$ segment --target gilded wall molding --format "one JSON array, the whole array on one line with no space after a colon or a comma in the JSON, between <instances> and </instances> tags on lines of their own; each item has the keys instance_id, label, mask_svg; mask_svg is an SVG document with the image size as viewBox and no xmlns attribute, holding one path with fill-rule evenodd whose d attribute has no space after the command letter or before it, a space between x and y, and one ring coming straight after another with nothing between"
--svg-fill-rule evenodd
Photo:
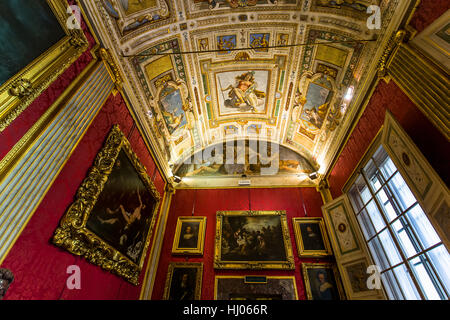
<instances>
[{"instance_id":1,"label":"gilded wall molding","mask_svg":"<svg viewBox=\"0 0 450 320\"><path fill-rule=\"evenodd\" d=\"M76 29L72 30L68 29L66 22L68 18L67 9L67 3L64 1L52 0L46 0L60 24L66 36L59 41L7 81L0 86L0 133L4 130L46 89L84 52L88 49L89 45L87 39L82 31Z\"/></svg>"},{"instance_id":2,"label":"gilded wall molding","mask_svg":"<svg viewBox=\"0 0 450 320\"><path fill-rule=\"evenodd\" d=\"M114 85L103 63L95 61L82 73L78 80L73 82L63 95L57 100L25 135L0 162L0 263L3 261L58 175L68 160L113 89Z\"/></svg>"},{"instance_id":3,"label":"gilded wall molding","mask_svg":"<svg viewBox=\"0 0 450 320\"><path fill-rule=\"evenodd\" d=\"M450 104L448 96L448 89L450 86L448 75L442 73L442 71L434 66L426 57L421 55L411 46L407 43L399 43L392 57L386 66L387 73L392 79L416 105L441 133L448 139L450 139Z\"/></svg>"}]
</instances>

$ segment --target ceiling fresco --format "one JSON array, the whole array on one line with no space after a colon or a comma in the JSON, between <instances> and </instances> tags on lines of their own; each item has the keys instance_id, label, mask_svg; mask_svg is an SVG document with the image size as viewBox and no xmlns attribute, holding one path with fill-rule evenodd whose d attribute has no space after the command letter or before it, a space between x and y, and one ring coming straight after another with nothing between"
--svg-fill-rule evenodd
<instances>
[{"instance_id":1,"label":"ceiling fresco","mask_svg":"<svg viewBox=\"0 0 450 320\"><path fill-rule=\"evenodd\" d=\"M343 0L113 0L95 0L82 3L104 45L116 60L124 78L124 91L135 111L168 176L176 175L190 179L182 185L193 186L204 184L206 178L212 176L216 178L214 186L231 185L243 175L254 177L263 175L257 164L237 166L212 165L207 159L204 163L184 163L198 153L214 145L221 145L228 141L267 141L277 145L281 167L278 174L264 177L262 184L296 184L313 185L317 182L309 179L307 173L315 172L324 173L359 107L368 83L375 75L377 63L387 42L402 18L399 14L405 11L405 3L397 0L348 1ZM367 26L367 8L371 5L379 5L382 15L382 29L370 30Z\"/></svg>"}]
</instances>

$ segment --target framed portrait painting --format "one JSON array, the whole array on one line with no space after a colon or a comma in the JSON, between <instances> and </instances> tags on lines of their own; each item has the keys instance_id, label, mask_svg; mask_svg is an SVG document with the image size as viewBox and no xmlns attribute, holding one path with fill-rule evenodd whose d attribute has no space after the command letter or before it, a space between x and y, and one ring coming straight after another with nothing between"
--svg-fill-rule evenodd
<instances>
[{"instance_id":1,"label":"framed portrait painting","mask_svg":"<svg viewBox=\"0 0 450 320\"><path fill-rule=\"evenodd\" d=\"M215 255L214 266L218 269L285 269L290 270L295 269L294 260L285 211L217 211Z\"/></svg>"},{"instance_id":2,"label":"framed portrait painting","mask_svg":"<svg viewBox=\"0 0 450 320\"><path fill-rule=\"evenodd\" d=\"M204 241L206 226L206 217L182 216L184 217L178 217L177 225L173 244L172 253L175 254L181 254L202 255L204 247Z\"/></svg>"},{"instance_id":3,"label":"framed portrait painting","mask_svg":"<svg viewBox=\"0 0 450 320\"><path fill-rule=\"evenodd\" d=\"M203 263L180 263L174 262L169 265L164 291L163 300L189 301L190 300L200 300L201 296L201 292L203 269Z\"/></svg>"},{"instance_id":4,"label":"framed portrait painting","mask_svg":"<svg viewBox=\"0 0 450 320\"><path fill-rule=\"evenodd\" d=\"M340 281L339 274L335 265L328 263L302 263L302 269L308 301L309 300L345 300L345 295Z\"/></svg>"},{"instance_id":5,"label":"framed portrait painting","mask_svg":"<svg viewBox=\"0 0 450 320\"><path fill-rule=\"evenodd\" d=\"M53 0L1 0L0 5L0 55L2 59L0 66L0 133L37 97L83 53L88 47L88 42L77 20L78 12L74 15L67 1Z\"/></svg>"},{"instance_id":6,"label":"framed portrait painting","mask_svg":"<svg viewBox=\"0 0 450 320\"><path fill-rule=\"evenodd\" d=\"M142 269L159 206L160 196L153 183L148 176L145 168L131 148L130 144L118 126L114 126L103 147L97 156L93 166L79 188L75 200L66 212L54 234L53 243L77 255L84 256L87 260L123 277L137 286L139 274Z\"/></svg>"},{"instance_id":7,"label":"framed portrait painting","mask_svg":"<svg viewBox=\"0 0 450 320\"><path fill-rule=\"evenodd\" d=\"M331 247L327 236L323 219L314 217L315 218L293 218L293 222L298 252L299 257L319 257L332 255Z\"/></svg>"}]
</instances>

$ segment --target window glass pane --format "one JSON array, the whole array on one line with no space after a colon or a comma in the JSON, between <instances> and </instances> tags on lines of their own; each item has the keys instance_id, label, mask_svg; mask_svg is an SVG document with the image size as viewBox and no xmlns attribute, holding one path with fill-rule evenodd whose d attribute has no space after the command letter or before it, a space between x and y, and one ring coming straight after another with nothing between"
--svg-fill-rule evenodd
<instances>
[{"instance_id":1,"label":"window glass pane","mask_svg":"<svg viewBox=\"0 0 450 320\"><path fill-rule=\"evenodd\" d=\"M371 194L367 186L365 184L364 186L360 188L360 194L363 201L365 203L369 202L371 198Z\"/></svg>"},{"instance_id":2,"label":"window glass pane","mask_svg":"<svg viewBox=\"0 0 450 320\"><path fill-rule=\"evenodd\" d=\"M429 263L425 255L421 255L420 257L415 258L411 260L410 264L415 276L425 295L428 300L440 300L441 298L439 294L435 284L433 283L434 273L428 265Z\"/></svg>"},{"instance_id":3,"label":"window glass pane","mask_svg":"<svg viewBox=\"0 0 450 320\"><path fill-rule=\"evenodd\" d=\"M386 229L385 231L381 232L378 236L388 257L390 264L390 266L393 266L401 262L401 258L395 245L390 235L388 230Z\"/></svg>"},{"instance_id":4,"label":"window glass pane","mask_svg":"<svg viewBox=\"0 0 450 320\"><path fill-rule=\"evenodd\" d=\"M379 179L379 175L377 174L378 175L374 175L369 178L369 181L371 185L374 192L377 192L381 187L383 182Z\"/></svg>"},{"instance_id":5,"label":"window glass pane","mask_svg":"<svg viewBox=\"0 0 450 320\"><path fill-rule=\"evenodd\" d=\"M379 147L381 148L375 153L374 158L382 174L385 181L387 181L397 170L396 166L394 164L387 154L383 147Z\"/></svg>"},{"instance_id":6,"label":"window glass pane","mask_svg":"<svg viewBox=\"0 0 450 320\"><path fill-rule=\"evenodd\" d=\"M393 220L398 217L401 213L398 209L393 199L393 197L390 193L388 188L386 187L385 187L378 192L376 196L377 196L378 201L384 210L385 215L390 223Z\"/></svg>"},{"instance_id":7,"label":"window glass pane","mask_svg":"<svg viewBox=\"0 0 450 320\"><path fill-rule=\"evenodd\" d=\"M440 239L434 228L431 224L428 218L423 211L421 207L418 204L408 211L406 215L420 242L424 249L427 249L432 246L440 242Z\"/></svg>"},{"instance_id":8,"label":"window glass pane","mask_svg":"<svg viewBox=\"0 0 450 320\"><path fill-rule=\"evenodd\" d=\"M417 290L411 277L404 264L403 264L393 269L393 270L396 276L400 286L405 296L405 299L410 300L420 300L421 298Z\"/></svg>"},{"instance_id":9,"label":"window glass pane","mask_svg":"<svg viewBox=\"0 0 450 320\"><path fill-rule=\"evenodd\" d=\"M388 297L391 300L404 300L404 297L396 279L395 278L391 270L386 272L381 274L381 279Z\"/></svg>"},{"instance_id":10,"label":"window glass pane","mask_svg":"<svg viewBox=\"0 0 450 320\"><path fill-rule=\"evenodd\" d=\"M402 247L404 253L408 258L418 253L417 246L418 245L414 246L413 241L414 243L415 239L411 232L410 227L407 221L403 217L396 221L392 224L392 228L396 235L401 247Z\"/></svg>"},{"instance_id":11,"label":"window glass pane","mask_svg":"<svg viewBox=\"0 0 450 320\"><path fill-rule=\"evenodd\" d=\"M428 252L428 256L434 267L438 275L446 290L447 290L447 294L450 293L450 256L447 250L444 245L441 245Z\"/></svg>"},{"instance_id":12,"label":"window glass pane","mask_svg":"<svg viewBox=\"0 0 450 320\"><path fill-rule=\"evenodd\" d=\"M376 264L380 267L381 271L383 271L390 267L389 264L388 260L384 252L381 244L378 238L379 237L376 237L369 242L368 241L368 245L371 252L374 260Z\"/></svg>"},{"instance_id":13,"label":"window glass pane","mask_svg":"<svg viewBox=\"0 0 450 320\"><path fill-rule=\"evenodd\" d=\"M377 232L381 231L384 227L385 229L385 224L383 219L381 216L377 206L376 205L374 200L373 200L368 203L367 207L366 207L372 222Z\"/></svg>"},{"instance_id":14,"label":"window glass pane","mask_svg":"<svg viewBox=\"0 0 450 320\"><path fill-rule=\"evenodd\" d=\"M404 211L414 204L416 200L406 183L400 174L401 173L396 173L392 180L388 183L391 189L395 194L396 198L397 199L402 210Z\"/></svg>"},{"instance_id":15,"label":"window glass pane","mask_svg":"<svg viewBox=\"0 0 450 320\"><path fill-rule=\"evenodd\" d=\"M356 185L355 185L350 189L349 193L349 197L355 213L358 213L364 205L360 197L358 189Z\"/></svg>"},{"instance_id":16,"label":"window glass pane","mask_svg":"<svg viewBox=\"0 0 450 320\"><path fill-rule=\"evenodd\" d=\"M357 217L362 230L364 234L366 241L375 235L375 231L369 218L367 213L366 209L363 209L359 215Z\"/></svg>"},{"instance_id":17,"label":"window glass pane","mask_svg":"<svg viewBox=\"0 0 450 320\"><path fill-rule=\"evenodd\" d=\"M375 175L377 170L377 169L373 160L371 159L370 159L365 166L364 169L363 169L366 175L366 177L371 177Z\"/></svg>"}]
</instances>

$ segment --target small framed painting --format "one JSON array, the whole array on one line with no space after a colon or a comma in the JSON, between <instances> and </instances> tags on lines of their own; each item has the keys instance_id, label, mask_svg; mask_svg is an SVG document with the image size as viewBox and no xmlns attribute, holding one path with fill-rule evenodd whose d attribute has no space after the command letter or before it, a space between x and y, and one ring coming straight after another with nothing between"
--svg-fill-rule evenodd
<instances>
[{"instance_id":1,"label":"small framed painting","mask_svg":"<svg viewBox=\"0 0 450 320\"><path fill-rule=\"evenodd\" d=\"M318 257L332 255L330 244L326 233L323 218L317 218L293 218L293 222L298 252L300 257Z\"/></svg>"},{"instance_id":2,"label":"small framed painting","mask_svg":"<svg viewBox=\"0 0 450 320\"><path fill-rule=\"evenodd\" d=\"M200 300L201 296L201 292L203 268L203 263L176 263L174 262L169 265L167 277L164 291L163 300L189 301L192 300Z\"/></svg>"},{"instance_id":3,"label":"small framed painting","mask_svg":"<svg viewBox=\"0 0 450 320\"><path fill-rule=\"evenodd\" d=\"M308 300L344 300L345 298L344 292L340 281L339 274L335 265L328 263L303 263L302 268L306 291Z\"/></svg>"},{"instance_id":4,"label":"small framed painting","mask_svg":"<svg viewBox=\"0 0 450 320\"><path fill-rule=\"evenodd\" d=\"M205 233L206 227L206 217L183 216L178 218L177 225L173 244L172 253L175 254L198 255L203 255Z\"/></svg>"}]
</instances>

